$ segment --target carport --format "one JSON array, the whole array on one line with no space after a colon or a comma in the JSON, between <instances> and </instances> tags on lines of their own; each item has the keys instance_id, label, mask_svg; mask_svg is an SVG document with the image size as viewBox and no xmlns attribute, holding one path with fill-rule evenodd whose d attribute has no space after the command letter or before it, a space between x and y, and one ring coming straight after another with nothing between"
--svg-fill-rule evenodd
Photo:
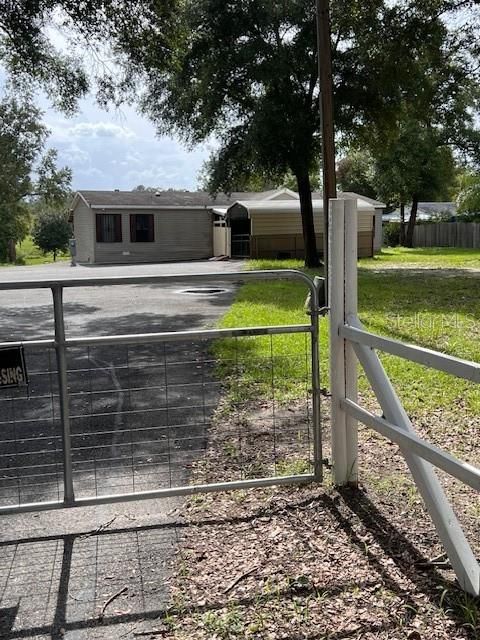
<instances>
[{"instance_id":1,"label":"carport","mask_svg":"<svg viewBox=\"0 0 480 640\"><path fill-rule=\"evenodd\" d=\"M300 205L298 197L286 199L239 200L228 207L219 207L212 209L216 220L213 225L223 237L218 246L219 252L228 242L228 228L230 231L230 251L222 249L222 253L234 257L245 257L275 259L304 258L304 246ZM361 198L356 198L358 205L358 252L360 257L372 256L374 252L374 223L375 209L372 204ZM320 194L314 193L312 201L316 233L317 247L321 253L323 245L323 201ZM354 198L345 196L349 201Z\"/></svg>"}]
</instances>

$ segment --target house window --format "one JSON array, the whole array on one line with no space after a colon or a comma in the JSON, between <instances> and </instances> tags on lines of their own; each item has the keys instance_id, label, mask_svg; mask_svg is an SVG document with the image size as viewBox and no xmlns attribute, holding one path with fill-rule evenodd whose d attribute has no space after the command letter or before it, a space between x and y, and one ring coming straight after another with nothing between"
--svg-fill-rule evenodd
<instances>
[{"instance_id":1,"label":"house window","mask_svg":"<svg viewBox=\"0 0 480 640\"><path fill-rule=\"evenodd\" d=\"M131 242L154 242L154 218L153 214L130 214L130 228Z\"/></svg>"},{"instance_id":2,"label":"house window","mask_svg":"<svg viewBox=\"0 0 480 640\"><path fill-rule=\"evenodd\" d=\"M122 242L121 214L96 214L96 241L99 243L118 243Z\"/></svg>"}]
</instances>

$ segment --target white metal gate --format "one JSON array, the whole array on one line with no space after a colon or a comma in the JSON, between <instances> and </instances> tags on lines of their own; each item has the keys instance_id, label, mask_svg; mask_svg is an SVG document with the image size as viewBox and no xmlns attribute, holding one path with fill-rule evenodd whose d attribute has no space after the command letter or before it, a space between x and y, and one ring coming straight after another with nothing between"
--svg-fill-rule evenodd
<instances>
[{"instance_id":1,"label":"white metal gate","mask_svg":"<svg viewBox=\"0 0 480 640\"><path fill-rule=\"evenodd\" d=\"M55 335L50 339L0 343L0 348L22 346L29 366L30 386L0 391L0 513L19 512L98 504L239 488L308 482L321 479L320 388L318 354L318 298L315 283L301 271L272 271L166 276L144 276L2 283L0 290L50 289L53 297ZM68 337L65 331L63 293L66 288L136 285L169 285L188 282L192 284L216 281L281 280L294 279L304 284L311 295L309 318L305 324L100 336ZM241 374L241 341L267 340L271 346L266 356L253 365L271 371L271 395L261 431L250 434L266 449L263 464L255 469L242 464L240 451L228 477L219 482L200 482L191 473L192 466L201 461L214 413L222 394L221 366L214 355L214 344L224 340L232 340L230 370ZM275 341L286 335L297 336L305 342L305 353L298 365L305 372L305 400L301 422L293 424L288 415L283 415L275 399L276 363L289 354L275 352ZM279 450L292 451L302 446L302 454L308 458L308 473L281 475L279 471ZM240 414L234 443L225 439L221 446L241 448L247 437Z\"/></svg>"}]
</instances>

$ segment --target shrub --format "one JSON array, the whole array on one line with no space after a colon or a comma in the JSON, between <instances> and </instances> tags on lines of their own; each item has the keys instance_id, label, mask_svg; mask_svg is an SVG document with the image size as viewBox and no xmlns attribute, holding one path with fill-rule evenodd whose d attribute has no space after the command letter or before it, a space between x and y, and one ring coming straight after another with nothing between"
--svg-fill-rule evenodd
<instances>
[{"instance_id":1,"label":"shrub","mask_svg":"<svg viewBox=\"0 0 480 640\"><path fill-rule=\"evenodd\" d=\"M451 213L447 211L441 211L432 214L430 218L426 219L416 219L416 225L424 225L435 224L445 222L453 222L456 220L455 216Z\"/></svg>"},{"instance_id":2,"label":"shrub","mask_svg":"<svg viewBox=\"0 0 480 640\"><path fill-rule=\"evenodd\" d=\"M469 213L462 213L458 214L456 218L458 222L480 222L480 212L471 212Z\"/></svg>"},{"instance_id":3,"label":"shrub","mask_svg":"<svg viewBox=\"0 0 480 640\"><path fill-rule=\"evenodd\" d=\"M388 222L383 229L384 245L392 247L398 246L400 242L400 222Z\"/></svg>"},{"instance_id":4,"label":"shrub","mask_svg":"<svg viewBox=\"0 0 480 640\"><path fill-rule=\"evenodd\" d=\"M48 210L39 214L34 224L32 235L34 243L40 248L43 253L53 252L53 256L55 261L58 252L66 251L72 232L70 224L66 213L57 211L49 211Z\"/></svg>"}]
</instances>

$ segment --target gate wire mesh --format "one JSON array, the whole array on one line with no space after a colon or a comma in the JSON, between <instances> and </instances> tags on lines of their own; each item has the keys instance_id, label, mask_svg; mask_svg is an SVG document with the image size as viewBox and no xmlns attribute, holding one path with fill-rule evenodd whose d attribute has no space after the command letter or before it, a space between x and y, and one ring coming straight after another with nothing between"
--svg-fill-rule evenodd
<instances>
[{"instance_id":1,"label":"gate wire mesh","mask_svg":"<svg viewBox=\"0 0 480 640\"><path fill-rule=\"evenodd\" d=\"M310 334L251 336L169 343L68 347L68 369L74 487L76 498L129 493L217 481L229 481L312 472L312 454ZM31 383L28 392L24 389L10 391L0 398L0 507L63 499L62 442L54 350L27 347L25 352Z\"/></svg>"},{"instance_id":2,"label":"gate wire mesh","mask_svg":"<svg viewBox=\"0 0 480 640\"><path fill-rule=\"evenodd\" d=\"M29 388L23 387L2 390L0 397L0 506L10 506L39 501L63 500L63 466L61 429L58 394L56 359L54 350L35 347L25 347L25 353L30 383Z\"/></svg>"}]
</instances>

